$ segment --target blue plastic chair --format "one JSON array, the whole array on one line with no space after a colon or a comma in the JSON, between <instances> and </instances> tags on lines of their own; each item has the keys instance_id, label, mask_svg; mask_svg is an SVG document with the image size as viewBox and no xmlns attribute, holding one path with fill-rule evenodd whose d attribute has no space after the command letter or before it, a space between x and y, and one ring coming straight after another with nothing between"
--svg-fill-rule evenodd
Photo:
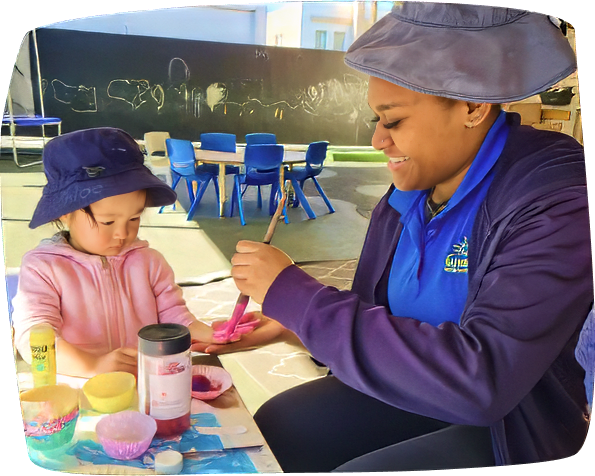
<instances>
[{"instance_id":1,"label":"blue plastic chair","mask_svg":"<svg viewBox=\"0 0 595 476\"><path fill-rule=\"evenodd\" d=\"M236 135L228 133L202 133L200 136L200 140L201 144L200 148L204 150L209 150L225 152L236 152ZM216 164L204 164L204 170L218 175L219 171L219 166ZM239 173L239 167L231 165L225 165L225 171L226 175Z\"/></svg>"},{"instance_id":2,"label":"blue plastic chair","mask_svg":"<svg viewBox=\"0 0 595 476\"><path fill-rule=\"evenodd\" d=\"M272 133L250 133L245 135L246 145L267 144L275 144L277 143L276 139L276 135Z\"/></svg>"},{"instance_id":3,"label":"blue plastic chair","mask_svg":"<svg viewBox=\"0 0 595 476\"><path fill-rule=\"evenodd\" d=\"M183 177L185 179L190 200L190 207L187 216L188 222L192 219L199 204L211 180L213 182L217 199L217 205L219 202L219 190L217 180L217 174L212 172L203 165L196 166L194 147L191 141L179 139L170 139L165 140L172 173L172 189L175 189ZM192 186L195 181L198 185L196 196Z\"/></svg>"},{"instance_id":4,"label":"blue plastic chair","mask_svg":"<svg viewBox=\"0 0 595 476\"><path fill-rule=\"evenodd\" d=\"M285 173L285 178L291 181L295 194L292 205L295 209L300 203L311 220L317 218L303 192L304 183L307 179L311 179L320 195L329 209L329 213L334 213L335 211L330 202L316 178L322 171L327 149L329 143L325 141L319 141L310 144L306 153L306 166L296 166L291 169L286 168Z\"/></svg>"},{"instance_id":5,"label":"blue plastic chair","mask_svg":"<svg viewBox=\"0 0 595 476\"><path fill-rule=\"evenodd\" d=\"M284 154L284 149L283 145L271 144L255 144L246 146L244 158L244 164L245 172L234 175L234 190L232 196L230 210L230 217L233 216L235 205L237 203L240 219L242 226L246 225L242 200L244 194L249 186L258 186L258 208L262 208L262 199L260 191L260 186L265 185L271 185L269 205L269 214L273 215L276 209L278 196L280 192L279 178ZM244 187L242 191L242 184Z\"/></svg>"},{"instance_id":6,"label":"blue plastic chair","mask_svg":"<svg viewBox=\"0 0 595 476\"><path fill-rule=\"evenodd\" d=\"M202 133L200 135L201 149L228 152L236 152L236 135L228 133Z\"/></svg>"}]
</instances>

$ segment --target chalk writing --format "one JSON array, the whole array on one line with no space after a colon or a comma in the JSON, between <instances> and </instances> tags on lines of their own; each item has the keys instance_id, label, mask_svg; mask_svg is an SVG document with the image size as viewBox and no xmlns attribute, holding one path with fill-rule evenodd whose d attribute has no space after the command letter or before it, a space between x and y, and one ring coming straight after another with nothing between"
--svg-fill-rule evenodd
<instances>
[{"instance_id":1,"label":"chalk writing","mask_svg":"<svg viewBox=\"0 0 595 476\"><path fill-rule=\"evenodd\" d=\"M69 86L57 79L53 79L51 83L54 99L62 103L70 105L71 109L75 112L97 112L97 104L95 87L77 86Z\"/></svg>"},{"instance_id":2,"label":"chalk writing","mask_svg":"<svg viewBox=\"0 0 595 476\"><path fill-rule=\"evenodd\" d=\"M186 62L182 58L176 57L169 61L166 84L152 84L146 79L112 79L107 86L106 91L108 98L128 104L131 110L135 111L142 107L155 108L158 113L164 112L187 115L199 118L203 115L201 111L203 105L213 113L240 117L253 115L258 113L260 118L281 121L287 118L288 113L298 110L312 116L329 118L340 117L342 121L355 126L356 138L362 132L368 132L371 127L369 121L363 120L365 114L369 114L366 97L367 81L355 75L345 74L340 78L334 78L308 86L302 89L287 92L288 97L273 101L261 100L264 87L264 79L233 79L226 82L215 82L208 85L205 90L198 87L189 88L192 73ZM98 112L95 87L70 86L55 78L51 83L53 87L55 100L70 105L74 112ZM258 59L269 60L265 49L256 49L255 54Z\"/></svg>"},{"instance_id":3,"label":"chalk writing","mask_svg":"<svg viewBox=\"0 0 595 476\"><path fill-rule=\"evenodd\" d=\"M152 94L152 90L147 80L127 80L117 79L110 82L107 87L107 93L108 97L126 102L134 109L138 109L143 104L147 101L147 96L154 98Z\"/></svg>"}]
</instances>

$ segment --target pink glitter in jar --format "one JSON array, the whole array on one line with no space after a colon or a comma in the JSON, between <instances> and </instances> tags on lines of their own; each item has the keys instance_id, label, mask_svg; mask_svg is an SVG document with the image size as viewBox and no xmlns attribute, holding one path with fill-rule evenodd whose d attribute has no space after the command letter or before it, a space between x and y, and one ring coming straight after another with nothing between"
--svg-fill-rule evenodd
<instances>
[{"instance_id":1,"label":"pink glitter in jar","mask_svg":"<svg viewBox=\"0 0 595 476\"><path fill-rule=\"evenodd\" d=\"M191 337L187 327L176 324L154 324L142 328L139 332L139 374L138 381L139 407L140 411L153 417L157 424L157 436L166 436L179 435L190 427L190 412L192 377L192 370L190 354Z\"/></svg>"}]
</instances>

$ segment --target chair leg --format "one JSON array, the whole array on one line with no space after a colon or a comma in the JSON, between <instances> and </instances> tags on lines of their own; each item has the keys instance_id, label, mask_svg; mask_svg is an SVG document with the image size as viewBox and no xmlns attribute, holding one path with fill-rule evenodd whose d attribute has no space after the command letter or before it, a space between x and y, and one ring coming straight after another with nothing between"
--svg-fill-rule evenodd
<instances>
[{"instance_id":1,"label":"chair leg","mask_svg":"<svg viewBox=\"0 0 595 476\"><path fill-rule=\"evenodd\" d=\"M257 206L260 210L262 207L262 202L261 189L259 184L257 187Z\"/></svg>"},{"instance_id":2,"label":"chair leg","mask_svg":"<svg viewBox=\"0 0 595 476\"><path fill-rule=\"evenodd\" d=\"M336 211L335 210L332 206L330 201L324 192L322 188L315 177L311 177L320 195L323 199L329 210L329 213L333 213Z\"/></svg>"},{"instance_id":3,"label":"chair leg","mask_svg":"<svg viewBox=\"0 0 595 476\"><path fill-rule=\"evenodd\" d=\"M293 205L291 205L295 208L297 208L299 205L300 204L299 199L297 195L294 195ZM299 180L299 185L303 192L305 180L301 180L300 182Z\"/></svg>"},{"instance_id":4,"label":"chair leg","mask_svg":"<svg viewBox=\"0 0 595 476\"><path fill-rule=\"evenodd\" d=\"M176 173L172 173L172 180L171 187L174 191L179 182L181 178L181 176L180 175ZM175 201L172 208L175 212Z\"/></svg>"},{"instance_id":5,"label":"chair leg","mask_svg":"<svg viewBox=\"0 0 595 476\"><path fill-rule=\"evenodd\" d=\"M194 202L195 198L195 196L193 188L193 183L192 181L187 179L186 182L188 194L190 201L191 205Z\"/></svg>"},{"instance_id":6,"label":"chair leg","mask_svg":"<svg viewBox=\"0 0 595 476\"><path fill-rule=\"evenodd\" d=\"M287 190L289 187L288 181L285 181L284 188L285 186L286 199L283 209L284 222L289 225L289 221L287 211L287 207L288 201L287 203L288 198L287 194ZM280 195L282 193L281 190L279 191ZM281 195L279 199L283 198L282 197Z\"/></svg>"},{"instance_id":7,"label":"chair leg","mask_svg":"<svg viewBox=\"0 0 595 476\"><path fill-rule=\"evenodd\" d=\"M299 184L297 180L292 179L292 184L294 188L294 191L306 213L309 219L315 219L316 216L304 194L302 189Z\"/></svg>"},{"instance_id":8,"label":"chair leg","mask_svg":"<svg viewBox=\"0 0 595 476\"><path fill-rule=\"evenodd\" d=\"M218 182L217 177L213 177L212 180L213 180L213 184L215 187L215 197L217 200L217 213L219 213L219 199L220 201L219 194L219 184L216 182Z\"/></svg>"},{"instance_id":9,"label":"chair leg","mask_svg":"<svg viewBox=\"0 0 595 476\"><path fill-rule=\"evenodd\" d=\"M297 208L299 205L299 200L293 189L293 185L291 185L291 191L292 189L291 197L291 201L290 201L292 208ZM291 183L291 179L289 179Z\"/></svg>"},{"instance_id":10,"label":"chair leg","mask_svg":"<svg viewBox=\"0 0 595 476\"><path fill-rule=\"evenodd\" d=\"M198 206L209 184L209 180L203 182L199 182L199 186L194 200L192 203L187 216L187 221L192 220Z\"/></svg>"},{"instance_id":11,"label":"chair leg","mask_svg":"<svg viewBox=\"0 0 595 476\"><path fill-rule=\"evenodd\" d=\"M246 225L246 222L244 217L244 213L242 199L242 194L240 184L238 179L238 175L234 179L234 185L235 193L237 197L238 213L239 211L240 221L242 226Z\"/></svg>"},{"instance_id":12,"label":"chair leg","mask_svg":"<svg viewBox=\"0 0 595 476\"><path fill-rule=\"evenodd\" d=\"M235 206L236 197L235 182L233 188L231 195L230 208L229 217L233 217Z\"/></svg>"},{"instance_id":13,"label":"chair leg","mask_svg":"<svg viewBox=\"0 0 595 476\"><path fill-rule=\"evenodd\" d=\"M283 212L284 222L287 224L289 224L289 221L287 211L287 202L284 203Z\"/></svg>"}]
</instances>

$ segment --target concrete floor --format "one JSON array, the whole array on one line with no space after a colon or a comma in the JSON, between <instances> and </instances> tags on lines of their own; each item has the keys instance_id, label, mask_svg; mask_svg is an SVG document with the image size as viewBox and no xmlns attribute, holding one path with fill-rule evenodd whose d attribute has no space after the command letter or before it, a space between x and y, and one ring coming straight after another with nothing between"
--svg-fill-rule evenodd
<instances>
[{"instance_id":1,"label":"concrete floor","mask_svg":"<svg viewBox=\"0 0 595 476\"><path fill-rule=\"evenodd\" d=\"M203 322L229 318L239 292L229 274L231 267L229 260L238 239L261 239L271 217L255 208L255 196L246 195L247 227L241 227L238 216L221 219L217 217L213 191L208 190L193 221L186 221L187 196L180 186L178 203L174 211L170 206L161 215L154 209L147 209L142 219L139 237L148 240L152 246L163 253L174 269L176 280L182 286L189 309ZM357 164L338 163L326 168L319 181L337 210L331 215L318 197L310 197L311 204L318 216L316 220L308 220L301 207L289 211L290 224L279 225L273 244L283 249L307 272L325 284L344 290L350 287L371 209L387 188L389 181L386 169L374 165L362 167ZM305 348L292 343L278 342L253 350L220 356L221 363L232 375L235 385L252 414L269 398L293 386L325 375L327 371L314 363ZM56 232L50 224L31 231L27 226L46 180L40 166L18 169L4 154L0 160L0 183L2 214L2 228L5 264L9 271L18 270L22 255L45 237ZM248 309L257 310L259 306L251 302ZM305 191L307 196L315 191L312 187Z\"/></svg>"}]
</instances>

